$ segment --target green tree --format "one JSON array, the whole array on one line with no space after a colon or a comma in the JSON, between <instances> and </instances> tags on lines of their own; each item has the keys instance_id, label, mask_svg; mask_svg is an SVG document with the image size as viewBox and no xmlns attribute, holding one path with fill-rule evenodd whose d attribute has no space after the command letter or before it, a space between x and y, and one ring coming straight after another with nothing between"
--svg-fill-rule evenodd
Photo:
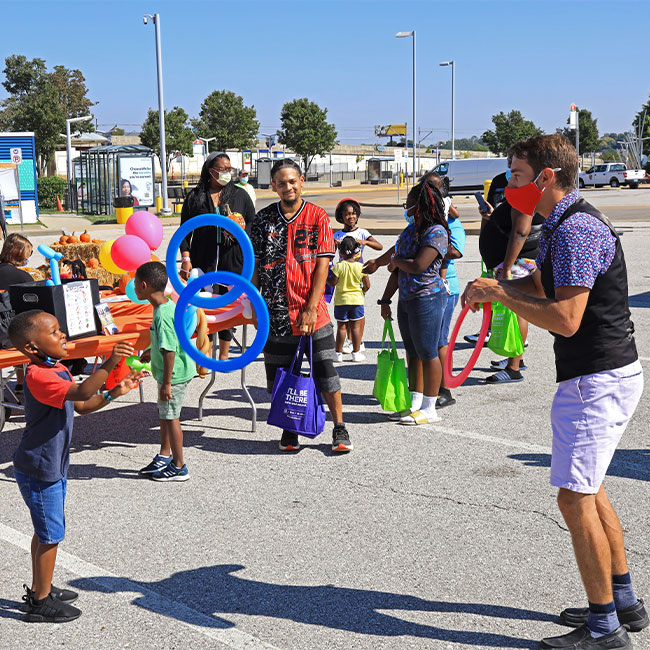
<instances>
[{"instance_id":1,"label":"green tree","mask_svg":"<svg viewBox=\"0 0 650 650\"><path fill-rule=\"evenodd\" d=\"M208 143L210 150L215 151L225 151L229 149L250 149L256 142L259 129L259 123L256 119L256 111L254 106L244 106L243 98L231 91L223 90L215 90L202 101L198 119L193 120L192 124L198 136L206 138L216 138Z\"/></svg>"},{"instance_id":2,"label":"green tree","mask_svg":"<svg viewBox=\"0 0 650 650\"><path fill-rule=\"evenodd\" d=\"M305 98L293 100L284 104L281 111L281 127L278 133L280 143L285 145L303 158L306 174L315 155L323 155L331 150L337 142L337 132L334 125L327 122L327 109L322 109L315 103Z\"/></svg>"},{"instance_id":3,"label":"green tree","mask_svg":"<svg viewBox=\"0 0 650 650\"><path fill-rule=\"evenodd\" d=\"M18 131L34 131L35 141L38 174L44 174L48 161L62 142L61 134L65 132L65 119L79 117L87 115L93 104L87 97L87 90L84 77L79 70L70 70L62 66L55 66L53 72L48 72L44 60L39 58L29 60L23 55L11 55L5 59L4 79L3 85L9 96L0 103L0 129ZM92 124L88 121L75 123L75 130L87 131L92 129Z\"/></svg>"},{"instance_id":4,"label":"green tree","mask_svg":"<svg viewBox=\"0 0 650 650\"><path fill-rule=\"evenodd\" d=\"M186 112L180 107L175 107L169 111L165 111L165 139L166 159L165 164L168 172L173 159L177 156L183 154L191 155L194 134L189 125L189 118ZM149 109L147 116L142 126L140 137L142 144L153 150L157 155L162 166L163 162L160 157L160 131L159 114L157 110Z\"/></svg>"},{"instance_id":5,"label":"green tree","mask_svg":"<svg viewBox=\"0 0 650 650\"><path fill-rule=\"evenodd\" d=\"M507 115L502 112L492 116L492 121L495 127L494 131L489 130L484 132L481 139L489 148L493 153L505 155L514 144L520 141L544 132L531 121L524 119L520 111L516 110L512 110Z\"/></svg>"},{"instance_id":6,"label":"green tree","mask_svg":"<svg viewBox=\"0 0 650 650\"><path fill-rule=\"evenodd\" d=\"M597 119L594 119L590 111L586 109L578 109L579 138L579 155L593 152L598 150L600 140L597 125ZM573 143L575 143L575 129L566 127L557 131L558 133L565 136ZM567 125L569 122L569 118L567 118Z\"/></svg>"},{"instance_id":7,"label":"green tree","mask_svg":"<svg viewBox=\"0 0 650 650\"><path fill-rule=\"evenodd\" d=\"M650 138L650 99L648 99L636 116L633 122L633 126L634 132L638 134L640 133L642 138ZM650 139L643 141L642 152L650 157ZM650 162L645 165L646 171L650 169Z\"/></svg>"}]
</instances>

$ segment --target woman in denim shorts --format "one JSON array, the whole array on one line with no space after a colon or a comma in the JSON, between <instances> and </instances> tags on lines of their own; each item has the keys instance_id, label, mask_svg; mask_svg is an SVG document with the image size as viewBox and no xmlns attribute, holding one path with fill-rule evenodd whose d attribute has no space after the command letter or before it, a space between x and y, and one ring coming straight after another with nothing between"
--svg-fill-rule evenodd
<instances>
[{"instance_id":1,"label":"woman in denim shorts","mask_svg":"<svg viewBox=\"0 0 650 650\"><path fill-rule=\"evenodd\" d=\"M399 327L407 354L412 406L409 411L396 413L389 417L406 425L425 424L439 419L435 406L442 375L442 368L438 355L438 345L442 320L448 296L439 272L449 245L449 232L442 195L432 182L424 180L410 191L405 206L405 218L408 224L400 236L394 248L366 265L366 272L373 272L379 266L387 264L391 274L380 303L383 318L393 318L390 306L392 296L399 288L399 298L397 314Z\"/></svg>"}]
</instances>

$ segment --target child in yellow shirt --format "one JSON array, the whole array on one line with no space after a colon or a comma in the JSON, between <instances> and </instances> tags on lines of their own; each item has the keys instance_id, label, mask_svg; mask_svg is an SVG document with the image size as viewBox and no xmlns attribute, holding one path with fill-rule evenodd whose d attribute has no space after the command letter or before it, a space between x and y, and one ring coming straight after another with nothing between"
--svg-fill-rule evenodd
<instances>
[{"instance_id":1,"label":"child in yellow shirt","mask_svg":"<svg viewBox=\"0 0 650 650\"><path fill-rule=\"evenodd\" d=\"M369 279L363 271L363 265L358 261L361 255L361 247L358 241L352 236L345 236L339 244L339 249L341 261L332 266L329 284L336 287L334 297L334 315L337 322L337 330L335 360L339 362L343 361L343 347L346 337L349 323L351 327L352 357L352 362L360 362L365 360L365 356L360 350L365 321L364 308L364 297L370 286Z\"/></svg>"}]
</instances>

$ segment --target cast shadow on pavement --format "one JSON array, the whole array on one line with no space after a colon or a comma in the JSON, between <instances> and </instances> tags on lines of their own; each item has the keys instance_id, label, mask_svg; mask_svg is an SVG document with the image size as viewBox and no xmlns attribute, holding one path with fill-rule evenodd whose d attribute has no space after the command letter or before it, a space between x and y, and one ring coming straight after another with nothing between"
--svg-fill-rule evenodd
<instances>
[{"instance_id":1,"label":"cast shadow on pavement","mask_svg":"<svg viewBox=\"0 0 650 650\"><path fill-rule=\"evenodd\" d=\"M8 619L23 620L25 614L19 608L24 604L21 602L11 601L0 597L0 619L4 618Z\"/></svg>"},{"instance_id":2,"label":"cast shadow on pavement","mask_svg":"<svg viewBox=\"0 0 650 650\"><path fill-rule=\"evenodd\" d=\"M641 308L650 308L650 291L646 291L635 295L630 295L628 299L630 307Z\"/></svg>"},{"instance_id":3,"label":"cast shadow on pavement","mask_svg":"<svg viewBox=\"0 0 650 650\"><path fill-rule=\"evenodd\" d=\"M607 471L607 476L614 476L631 479L650 481L650 449L617 449L611 463ZM551 467L551 454L522 453L510 455L507 457L517 460L523 461L524 465L536 467Z\"/></svg>"},{"instance_id":4,"label":"cast shadow on pavement","mask_svg":"<svg viewBox=\"0 0 650 650\"><path fill-rule=\"evenodd\" d=\"M142 592L132 602L144 609L195 625L224 629L237 626L223 615L229 614L270 617L354 633L388 637L409 636L434 639L483 647L506 648L536 648L538 643L527 639L495 633L448 629L404 620L394 614L394 609L409 612L433 612L474 615L510 619L555 622L556 616L542 612L512 607L477 603L459 603L427 600L413 596L394 593L323 585L281 585L246 579L232 574L245 568L240 564L210 566L175 573L169 578L155 582L140 582L125 578L111 577L82 578L70 581L71 587L88 591L135 592L134 586ZM380 610L393 610L387 614Z\"/></svg>"}]
</instances>

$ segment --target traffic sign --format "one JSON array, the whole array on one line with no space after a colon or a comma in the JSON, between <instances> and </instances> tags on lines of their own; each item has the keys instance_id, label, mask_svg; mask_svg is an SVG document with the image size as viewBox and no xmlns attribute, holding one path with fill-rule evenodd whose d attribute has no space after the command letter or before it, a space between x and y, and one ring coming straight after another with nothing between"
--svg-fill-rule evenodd
<instances>
[{"instance_id":1,"label":"traffic sign","mask_svg":"<svg viewBox=\"0 0 650 650\"><path fill-rule=\"evenodd\" d=\"M22 148L10 148L10 157L12 163L18 165L22 163L23 158L22 153Z\"/></svg>"}]
</instances>

